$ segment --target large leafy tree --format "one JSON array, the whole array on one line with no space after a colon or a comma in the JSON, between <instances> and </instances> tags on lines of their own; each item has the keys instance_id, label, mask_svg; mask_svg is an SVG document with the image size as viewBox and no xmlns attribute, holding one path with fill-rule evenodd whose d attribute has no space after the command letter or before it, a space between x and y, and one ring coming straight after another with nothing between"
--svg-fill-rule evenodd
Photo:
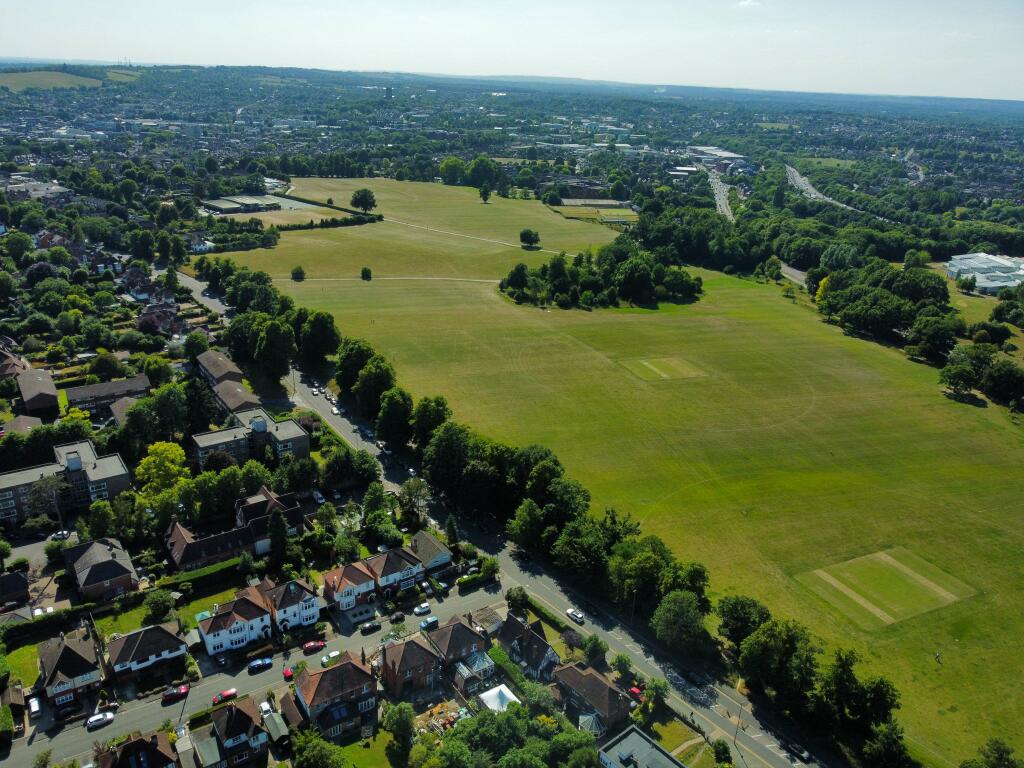
<instances>
[{"instance_id":1,"label":"large leafy tree","mask_svg":"<svg viewBox=\"0 0 1024 768\"><path fill-rule=\"evenodd\" d=\"M323 361L326 356L333 353L339 346L341 338L334 320L333 316L326 312L316 311L309 315L302 326L299 336L299 344L302 357L308 362L319 363Z\"/></svg>"},{"instance_id":2,"label":"large leafy tree","mask_svg":"<svg viewBox=\"0 0 1024 768\"><path fill-rule=\"evenodd\" d=\"M365 417L373 417L379 413L381 405L381 398L384 393L395 385L395 373L393 368L383 356L375 355L361 369L352 390L360 412Z\"/></svg>"},{"instance_id":3,"label":"large leafy tree","mask_svg":"<svg viewBox=\"0 0 1024 768\"><path fill-rule=\"evenodd\" d=\"M693 593L686 590L677 590L667 594L658 605L651 620L651 625L657 638L675 650L688 650L698 644L705 637L704 618L697 596Z\"/></svg>"},{"instance_id":4,"label":"large leafy tree","mask_svg":"<svg viewBox=\"0 0 1024 768\"><path fill-rule=\"evenodd\" d=\"M290 364L296 353L294 334L291 328L286 324L277 320L273 320L264 325L255 349L254 359L262 373L271 379L279 379L286 374L290 368Z\"/></svg>"},{"instance_id":5,"label":"large leafy tree","mask_svg":"<svg viewBox=\"0 0 1024 768\"><path fill-rule=\"evenodd\" d=\"M380 406L376 422L376 431L379 438L389 444L398 447L404 446L409 440L412 434L412 429L410 421L412 414L412 399L409 393L399 387L392 387L384 392L380 399Z\"/></svg>"},{"instance_id":6,"label":"large leafy tree","mask_svg":"<svg viewBox=\"0 0 1024 768\"><path fill-rule=\"evenodd\" d=\"M804 626L793 620L769 619L742 642L739 663L740 669L749 685L773 692L780 704L792 711L801 710L814 687L817 676L817 656L819 649Z\"/></svg>"}]
</instances>

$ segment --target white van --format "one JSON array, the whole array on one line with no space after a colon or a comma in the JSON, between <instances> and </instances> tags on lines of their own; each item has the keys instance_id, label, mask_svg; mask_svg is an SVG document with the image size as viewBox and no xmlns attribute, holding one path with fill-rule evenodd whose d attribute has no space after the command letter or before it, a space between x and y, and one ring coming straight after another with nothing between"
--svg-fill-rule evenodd
<instances>
[{"instance_id":1,"label":"white van","mask_svg":"<svg viewBox=\"0 0 1024 768\"><path fill-rule=\"evenodd\" d=\"M41 716L41 708L39 700L35 697L30 697L27 702L28 706L30 720L34 720Z\"/></svg>"}]
</instances>

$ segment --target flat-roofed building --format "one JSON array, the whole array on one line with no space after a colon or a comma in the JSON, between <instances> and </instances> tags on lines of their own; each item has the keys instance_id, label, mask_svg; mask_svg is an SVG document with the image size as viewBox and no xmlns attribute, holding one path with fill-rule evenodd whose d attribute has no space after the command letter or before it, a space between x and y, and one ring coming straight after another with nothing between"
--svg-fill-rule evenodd
<instances>
[{"instance_id":1,"label":"flat-roofed building","mask_svg":"<svg viewBox=\"0 0 1024 768\"><path fill-rule=\"evenodd\" d=\"M221 451L229 454L240 464L254 456L262 456L266 446L270 446L278 458L289 455L301 458L308 458L310 450L310 436L296 421L289 419L277 423L262 407L235 413L233 420L236 426L220 430L192 435L194 450L199 464L204 464L211 453Z\"/></svg>"}]
</instances>

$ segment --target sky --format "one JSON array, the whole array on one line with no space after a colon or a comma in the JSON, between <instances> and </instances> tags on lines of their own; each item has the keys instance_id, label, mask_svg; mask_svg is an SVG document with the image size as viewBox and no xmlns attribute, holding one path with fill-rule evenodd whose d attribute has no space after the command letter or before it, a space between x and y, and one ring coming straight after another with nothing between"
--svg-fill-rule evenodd
<instances>
[{"instance_id":1,"label":"sky","mask_svg":"<svg viewBox=\"0 0 1024 768\"><path fill-rule=\"evenodd\" d=\"M525 75L571 77L641 83L806 91L1024 99L1024 0L631 0L370 0L361 4L344 0L179 0L158 3L140 0L0 0L0 56L70 60L130 60L136 63L166 63L289 66L338 70L393 71L465 75Z\"/></svg>"}]
</instances>

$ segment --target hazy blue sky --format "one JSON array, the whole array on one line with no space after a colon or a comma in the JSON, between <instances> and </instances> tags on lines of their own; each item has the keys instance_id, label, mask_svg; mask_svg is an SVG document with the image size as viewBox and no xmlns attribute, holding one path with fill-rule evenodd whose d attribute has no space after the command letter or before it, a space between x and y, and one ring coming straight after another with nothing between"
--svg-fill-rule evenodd
<instances>
[{"instance_id":1,"label":"hazy blue sky","mask_svg":"<svg viewBox=\"0 0 1024 768\"><path fill-rule=\"evenodd\" d=\"M463 74L515 74L564 76L637 82L779 89L986 97L1024 99L1024 0L620 0L371 0L359 4L345 0L173 0L0 0L0 56L81 59L123 59L159 63L240 64Z\"/></svg>"}]
</instances>

